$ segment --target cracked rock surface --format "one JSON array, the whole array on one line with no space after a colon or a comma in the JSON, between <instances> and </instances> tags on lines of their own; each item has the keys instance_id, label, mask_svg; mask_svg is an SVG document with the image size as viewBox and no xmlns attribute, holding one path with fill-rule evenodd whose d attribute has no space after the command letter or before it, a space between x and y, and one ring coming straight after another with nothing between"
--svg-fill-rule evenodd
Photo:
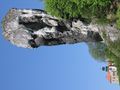
<instances>
[{"instance_id":1,"label":"cracked rock surface","mask_svg":"<svg viewBox=\"0 0 120 90\"><path fill-rule=\"evenodd\" d=\"M10 9L6 16L4 18L2 22L3 33L4 37L8 40L13 44L19 46L17 47L32 48L36 48L40 46L47 46L65 44L72 44L82 42L96 42L103 41L103 39L100 32L104 29L103 28L95 24L93 24L85 25L82 21L78 20L75 20L71 21L59 19L48 14L44 11L39 9L18 9L12 8L14 9ZM105 27L107 35L110 36L111 40L113 39L113 41L116 40L117 34L115 38L111 30L110 32L111 26L109 25ZM118 30L117 29L115 33L118 34ZM113 27L112 29L114 29Z\"/></svg>"}]
</instances>

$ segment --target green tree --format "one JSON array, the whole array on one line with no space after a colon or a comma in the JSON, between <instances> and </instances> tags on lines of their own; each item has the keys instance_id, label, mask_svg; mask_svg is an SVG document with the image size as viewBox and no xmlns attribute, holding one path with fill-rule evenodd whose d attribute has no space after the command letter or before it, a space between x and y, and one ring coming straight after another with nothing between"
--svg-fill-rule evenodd
<instances>
[{"instance_id":1,"label":"green tree","mask_svg":"<svg viewBox=\"0 0 120 90\"><path fill-rule=\"evenodd\" d=\"M89 51L92 57L96 60L101 61L105 61L106 59L105 51L106 47L107 46L103 43L99 42L93 43L95 42L89 42L91 43L87 43L88 47L89 47Z\"/></svg>"}]
</instances>

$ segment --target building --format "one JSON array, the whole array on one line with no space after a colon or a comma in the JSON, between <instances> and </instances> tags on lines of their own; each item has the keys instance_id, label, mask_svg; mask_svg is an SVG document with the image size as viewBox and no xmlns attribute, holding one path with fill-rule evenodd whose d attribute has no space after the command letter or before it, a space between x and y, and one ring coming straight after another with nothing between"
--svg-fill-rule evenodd
<instances>
[{"instance_id":1,"label":"building","mask_svg":"<svg viewBox=\"0 0 120 90\"><path fill-rule=\"evenodd\" d=\"M112 84L119 84L119 78L117 73L117 69L113 63L112 62L108 62L108 66L102 68L103 70L107 72L107 77L106 77L108 81Z\"/></svg>"}]
</instances>

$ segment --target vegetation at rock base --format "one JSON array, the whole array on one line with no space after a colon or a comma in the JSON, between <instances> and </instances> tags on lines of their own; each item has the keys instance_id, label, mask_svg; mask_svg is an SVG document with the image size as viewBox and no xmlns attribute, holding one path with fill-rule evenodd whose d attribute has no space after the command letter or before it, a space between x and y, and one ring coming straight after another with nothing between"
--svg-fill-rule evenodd
<instances>
[{"instance_id":1,"label":"vegetation at rock base","mask_svg":"<svg viewBox=\"0 0 120 90\"><path fill-rule=\"evenodd\" d=\"M76 18L81 17L91 19L94 17L102 18L103 17L107 14L107 10L108 8L111 4L112 0L45 0L46 10L52 14L53 15L63 18L68 19L72 18Z\"/></svg>"},{"instance_id":2,"label":"vegetation at rock base","mask_svg":"<svg viewBox=\"0 0 120 90\"><path fill-rule=\"evenodd\" d=\"M118 0L44 0L45 4L45 10L50 13L50 14L60 18L67 19L76 19L80 18L79 19L83 18L88 20L88 22L91 21L95 21L97 23L103 24L105 23L116 22L116 25L119 30L120 28L120 7L119 5L120 1Z\"/></svg>"}]
</instances>

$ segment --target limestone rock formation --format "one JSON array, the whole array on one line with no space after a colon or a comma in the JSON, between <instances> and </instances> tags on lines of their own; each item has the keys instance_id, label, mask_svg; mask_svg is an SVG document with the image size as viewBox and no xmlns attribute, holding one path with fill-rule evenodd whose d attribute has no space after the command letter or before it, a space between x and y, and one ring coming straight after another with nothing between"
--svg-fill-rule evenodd
<instances>
[{"instance_id":1,"label":"limestone rock formation","mask_svg":"<svg viewBox=\"0 0 120 90\"><path fill-rule=\"evenodd\" d=\"M11 43L20 47L29 48L36 48L40 46L47 45L45 46L55 45L66 44L70 44L82 42L96 42L103 41L103 39L101 35L101 31L104 29L105 29L108 37L109 35L112 41L113 38L113 41L117 39L116 38L118 35L118 30L114 30L116 37L114 37L114 33L111 30L111 26L109 25L104 28L103 27L99 26L95 24L91 24L87 25L83 23L83 22L79 20L75 20L71 21L59 19L46 13L45 11L37 9L20 9L12 8L14 9L10 9L6 16L4 18L2 22L3 34L5 38L11 42ZM115 29L113 26L112 29Z\"/></svg>"}]
</instances>

